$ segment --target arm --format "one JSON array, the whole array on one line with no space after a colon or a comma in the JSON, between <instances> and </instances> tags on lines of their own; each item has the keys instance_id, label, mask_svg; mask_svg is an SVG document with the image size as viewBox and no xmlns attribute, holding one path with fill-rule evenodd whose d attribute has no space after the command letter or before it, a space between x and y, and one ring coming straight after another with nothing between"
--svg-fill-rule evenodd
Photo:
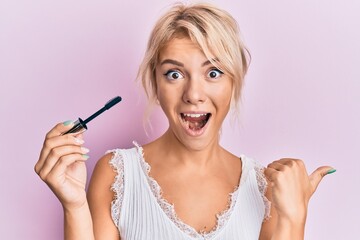
<instances>
[{"instance_id":1,"label":"arm","mask_svg":"<svg viewBox=\"0 0 360 240\"><path fill-rule=\"evenodd\" d=\"M295 236L301 236L298 239L304 239L304 234L305 222L293 223L290 221L286 221L286 219L282 219L278 217L277 211L272 203L270 214L270 218L265 220L262 225L259 240L267 240L296 239ZM272 187L269 185L266 196L271 203L272 201Z\"/></svg>"},{"instance_id":2,"label":"arm","mask_svg":"<svg viewBox=\"0 0 360 240\"><path fill-rule=\"evenodd\" d=\"M61 123L55 126L46 136L39 158L35 166L35 171L40 177L51 189L62 204L64 213L64 234L66 240L99 240L104 239L109 240L113 239L120 240L119 235L117 230L111 219L110 213L110 205L113 195L110 191L110 186L114 178L114 173L108 165L107 162L110 156L106 156L100 160L95 169L93 175L89 188L89 195L87 199L85 188L87 172L85 162L88 158L86 154L89 150L82 147L83 144L82 135L70 134L60 135L71 128L73 124L68 125Z\"/></svg>"},{"instance_id":3,"label":"arm","mask_svg":"<svg viewBox=\"0 0 360 240\"><path fill-rule=\"evenodd\" d=\"M93 233L93 225L88 204L86 201L85 203L82 207L75 209L65 209L64 207L64 236L66 240L84 239L93 240L95 239Z\"/></svg>"},{"instance_id":4,"label":"arm","mask_svg":"<svg viewBox=\"0 0 360 240\"><path fill-rule=\"evenodd\" d=\"M86 197L85 187L86 183L86 170L85 161L89 158L86 154L89 150L82 147L83 142L82 135L71 134L63 135L60 134L72 128L73 124L69 125L61 123L55 126L46 136L43 147L41 151L39 159L35 166L35 171L40 177L52 190L62 204L64 212L64 222L65 240L79 239L90 240L94 239L92 221Z\"/></svg>"},{"instance_id":5,"label":"arm","mask_svg":"<svg viewBox=\"0 0 360 240\"><path fill-rule=\"evenodd\" d=\"M307 213L307 209L309 201L323 177L329 173L332 168L328 166L324 166L317 169L312 174L308 175L304 164L301 160L291 159L281 159L268 165L268 168L264 171L268 182L267 198L272 202L271 218L263 223L259 239L264 240L286 240L291 239L296 240L300 240L304 239L305 226Z\"/></svg>"}]
</instances>

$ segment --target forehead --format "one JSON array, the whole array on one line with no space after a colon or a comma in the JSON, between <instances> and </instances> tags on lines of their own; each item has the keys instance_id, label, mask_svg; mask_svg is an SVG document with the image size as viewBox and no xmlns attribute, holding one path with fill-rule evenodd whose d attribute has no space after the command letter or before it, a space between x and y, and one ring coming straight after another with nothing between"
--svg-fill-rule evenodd
<instances>
[{"instance_id":1,"label":"forehead","mask_svg":"<svg viewBox=\"0 0 360 240\"><path fill-rule=\"evenodd\" d=\"M166 58L177 57L182 57L196 54L198 55L202 55L205 59L205 56L202 50L199 45L191 40L190 38L186 37L177 37L170 40L160 49L159 54L159 59L160 61Z\"/></svg>"}]
</instances>

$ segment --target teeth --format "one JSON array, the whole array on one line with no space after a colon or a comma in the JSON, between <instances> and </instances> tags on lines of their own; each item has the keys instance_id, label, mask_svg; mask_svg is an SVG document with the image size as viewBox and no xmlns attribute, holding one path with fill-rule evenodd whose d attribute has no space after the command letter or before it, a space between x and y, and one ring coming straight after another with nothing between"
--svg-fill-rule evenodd
<instances>
[{"instance_id":1,"label":"teeth","mask_svg":"<svg viewBox=\"0 0 360 240\"><path fill-rule=\"evenodd\" d=\"M187 117L191 117L196 118L203 116L206 116L208 114L188 114L184 113L183 115Z\"/></svg>"}]
</instances>

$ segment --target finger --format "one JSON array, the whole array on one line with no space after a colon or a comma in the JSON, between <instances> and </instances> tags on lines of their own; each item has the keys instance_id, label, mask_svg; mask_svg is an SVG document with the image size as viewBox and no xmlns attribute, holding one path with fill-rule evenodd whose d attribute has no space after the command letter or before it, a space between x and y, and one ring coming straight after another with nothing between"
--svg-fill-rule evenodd
<instances>
[{"instance_id":1,"label":"finger","mask_svg":"<svg viewBox=\"0 0 360 240\"><path fill-rule=\"evenodd\" d=\"M56 124L54 128L53 128L46 134L46 138L50 138L61 135L62 133L66 132L66 131L71 129L74 125L73 121L64 121L66 122Z\"/></svg>"},{"instance_id":2,"label":"finger","mask_svg":"<svg viewBox=\"0 0 360 240\"><path fill-rule=\"evenodd\" d=\"M77 146L61 146L63 147L59 147L52 149L45 161L43 165L39 171L39 174L42 179L51 171L58 161L59 161L69 155L74 154L83 155L89 152L89 149L83 147Z\"/></svg>"},{"instance_id":3,"label":"finger","mask_svg":"<svg viewBox=\"0 0 360 240\"><path fill-rule=\"evenodd\" d=\"M39 157L38 161L35 166L35 170L38 174L39 171L42 167L51 150L57 147L74 145L79 146L83 144L85 142L81 139L77 138L72 135L68 134L70 135L59 136L48 139L44 141L44 144Z\"/></svg>"},{"instance_id":4,"label":"finger","mask_svg":"<svg viewBox=\"0 0 360 240\"><path fill-rule=\"evenodd\" d=\"M57 161L55 165L52 169L48 174L44 176L44 180L49 184L52 186L56 187L56 182L58 178L66 172L67 168L71 166L73 164L80 161L82 162L86 161L89 157L88 155L78 154L71 154L61 158Z\"/></svg>"},{"instance_id":5,"label":"finger","mask_svg":"<svg viewBox=\"0 0 360 240\"><path fill-rule=\"evenodd\" d=\"M273 168L269 167L264 170L264 174L266 178L270 183L274 183L275 179L276 180L279 173L279 171Z\"/></svg>"},{"instance_id":6,"label":"finger","mask_svg":"<svg viewBox=\"0 0 360 240\"><path fill-rule=\"evenodd\" d=\"M54 127L46 134L45 139L43 144L43 148L40 154L39 160L44 158L44 154L45 156L49 153L48 152L46 148L47 146L49 150L52 146L53 146L49 140L53 138L61 136L62 132L66 131L72 127L74 125L72 121L66 121L62 123L59 123ZM71 136L75 136L75 134L71 134Z\"/></svg>"},{"instance_id":7,"label":"finger","mask_svg":"<svg viewBox=\"0 0 360 240\"><path fill-rule=\"evenodd\" d=\"M300 165L304 165L303 161L298 159L290 158L283 158L273 162L274 163L276 163L289 166Z\"/></svg>"},{"instance_id":8,"label":"finger","mask_svg":"<svg viewBox=\"0 0 360 240\"><path fill-rule=\"evenodd\" d=\"M287 165L282 162L276 161L273 162L267 165L269 166L266 167L273 169L277 171L284 171L287 166Z\"/></svg>"},{"instance_id":9,"label":"finger","mask_svg":"<svg viewBox=\"0 0 360 240\"><path fill-rule=\"evenodd\" d=\"M336 171L335 169L329 166L323 166L318 168L311 174L310 173L309 179L311 184L313 188L312 190L312 194L315 192L319 184L325 175L332 173Z\"/></svg>"},{"instance_id":10,"label":"finger","mask_svg":"<svg viewBox=\"0 0 360 240\"><path fill-rule=\"evenodd\" d=\"M283 172L287 171L286 172L290 171L293 173L291 174L300 175L308 175L306 169L304 162L302 160L289 158L285 158L283 159L282 159L275 161L268 165L268 167L273 168L279 171Z\"/></svg>"},{"instance_id":11,"label":"finger","mask_svg":"<svg viewBox=\"0 0 360 240\"><path fill-rule=\"evenodd\" d=\"M76 138L83 140L83 133L78 133L80 134L75 135Z\"/></svg>"}]
</instances>

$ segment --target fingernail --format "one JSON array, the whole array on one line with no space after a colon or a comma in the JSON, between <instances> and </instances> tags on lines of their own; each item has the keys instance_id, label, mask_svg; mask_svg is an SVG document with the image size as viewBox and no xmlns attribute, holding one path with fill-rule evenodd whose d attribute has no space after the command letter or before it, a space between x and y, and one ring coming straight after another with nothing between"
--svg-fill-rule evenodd
<instances>
[{"instance_id":1,"label":"fingernail","mask_svg":"<svg viewBox=\"0 0 360 240\"><path fill-rule=\"evenodd\" d=\"M82 156L86 161L89 157L89 155L83 154Z\"/></svg>"},{"instance_id":2,"label":"fingernail","mask_svg":"<svg viewBox=\"0 0 360 240\"><path fill-rule=\"evenodd\" d=\"M327 173L327 174L331 174L337 171L335 170L337 169L330 169Z\"/></svg>"},{"instance_id":3,"label":"fingernail","mask_svg":"<svg viewBox=\"0 0 360 240\"><path fill-rule=\"evenodd\" d=\"M64 124L62 125L67 126L73 123L73 121L71 120L69 120L62 123Z\"/></svg>"},{"instance_id":4,"label":"fingernail","mask_svg":"<svg viewBox=\"0 0 360 240\"><path fill-rule=\"evenodd\" d=\"M89 152L90 150L84 147L81 147L81 152L84 153L84 154Z\"/></svg>"},{"instance_id":5,"label":"fingernail","mask_svg":"<svg viewBox=\"0 0 360 240\"><path fill-rule=\"evenodd\" d=\"M74 137L74 141L79 144L83 144L84 142L84 140Z\"/></svg>"}]
</instances>

